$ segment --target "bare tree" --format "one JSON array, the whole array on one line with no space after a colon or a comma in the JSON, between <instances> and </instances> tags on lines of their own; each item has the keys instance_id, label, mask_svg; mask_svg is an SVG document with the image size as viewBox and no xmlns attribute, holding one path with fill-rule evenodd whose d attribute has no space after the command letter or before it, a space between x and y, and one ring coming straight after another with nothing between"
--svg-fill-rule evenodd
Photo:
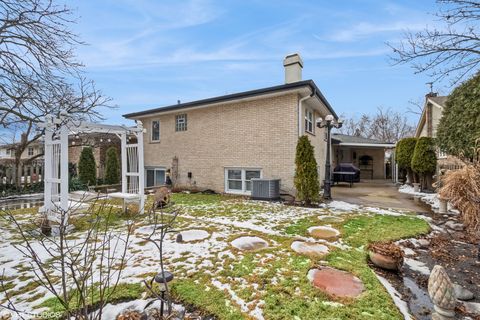
<instances>
[{"instance_id":1,"label":"bare tree","mask_svg":"<svg viewBox=\"0 0 480 320\"><path fill-rule=\"evenodd\" d=\"M403 41L398 44L388 44L393 50L392 60L394 64L411 63L416 73L427 72L435 82L447 78L451 79L454 84L479 69L480 61L480 0L437 0L440 9L433 15L444 25L438 28L427 28L420 32L415 33L407 32Z\"/></svg>"},{"instance_id":2,"label":"bare tree","mask_svg":"<svg viewBox=\"0 0 480 320\"><path fill-rule=\"evenodd\" d=\"M358 119L352 118L347 118L339 132L343 134L359 136L366 138L375 139L387 142L395 142L405 137L412 136L415 130L414 126L410 125L407 117L398 112L393 111L389 108L385 109L379 106L376 113L372 115L364 114Z\"/></svg>"},{"instance_id":3,"label":"bare tree","mask_svg":"<svg viewBox=\"0 0 480 320\"><path fill-rule=\"evenodd\" d=\"M120 280L121 273L128 260L127 253L133 228L133 221L128 221L123 230L115 230L110 222L114 213L111 207L93 205L89 227L81 236L81 240L72 239L68 234L69 228L68 221L75 208L70 208L66 211L57 208L53 221L57 223L51 228L56 230L53 237L43 235L39 231L44 225L45 220L31 224L19 221L13 213L6 211L0 213L0 218L13 225L17 231L20 240L15 246L23 257L27 258L34 276L34 281L40 286L48 291L58 302L64 311L63 317L67 319L101 319L103 307L108 303ZM16 307L12 296L1 278L0 285L7 301L1 307L12 311L22 319L30 319L29 310L22 310Z\"/></svg>"},{"instance_id":4,"label":"bare tree","mask_svg":"<svg viewBox=\"0 0 480 320\"><path fill-rule=\"evenodd\" d=\"M20 183L20 165L22 161L22 155L29 145L39 140L43 133L38 130L37 123L44 121L45 115L59 116L60 112L66 111L70 118L97 120L102 118L97 108L103 106L108 106L110 99L105 97L95 87L94 83L85 79L81 72L81 64L74 58L74 48L81 43L75 34L70 31L69 27L73 23L72 12L69 8L57 5L51 0L27 0L23 1L0 1L0 77L0 124L3 128L3 134L8 131L16 140L12 146L14 150L16 181L18 187ZM14 133L21 133L17 137Z\"/></svg>"}]
</instances>

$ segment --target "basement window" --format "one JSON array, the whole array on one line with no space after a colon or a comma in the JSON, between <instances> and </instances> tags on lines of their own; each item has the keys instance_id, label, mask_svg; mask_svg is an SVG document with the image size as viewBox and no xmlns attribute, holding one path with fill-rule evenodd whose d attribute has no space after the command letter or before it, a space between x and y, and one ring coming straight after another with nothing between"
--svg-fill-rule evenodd
<instances>
[{"instance_id":1,"label":"basement window","mask_svg":"<svg viewBox=\"0 0 480 320\"><path fill-rule=\"evenodd\" d=\"M165 172L166 172L164 168L148 168L150 169L146 169L146 187L150 187L161 186L165 184Z\"/></svg>"},{"instance_id":2,"label":"basement window","mask_svg":"<svg viewBox=\"0 0 480 320\"><path fill-rule=\"evenodd\" d=\"M314 114L312 110L308 109L306 109L305 114L305 131L312 134L314 133Z\"/></svg>"},{"instance_id":3,"label":"basement window","mask_svg":"<svg viewBox=\"0 0 480 320\"><path fill-rule=\"evenodd\" d=\"M261 169L239 168L226 168L225 171L225 192L229 193L246 194L250 194L252 188L251 183L251 179L256 178L261 178Z\"/></svg>"},{"instance_id":4,"label":"basement window","mask_svg":"<svg viewBox=\"0 0 480 320\"><path fill-rule=\"evenodd\" d=\"M181 115L176 115L176 125L175 129L177 132L182 131L187 131L187 114L179 114Z\"/></svg>"}]
</instances>

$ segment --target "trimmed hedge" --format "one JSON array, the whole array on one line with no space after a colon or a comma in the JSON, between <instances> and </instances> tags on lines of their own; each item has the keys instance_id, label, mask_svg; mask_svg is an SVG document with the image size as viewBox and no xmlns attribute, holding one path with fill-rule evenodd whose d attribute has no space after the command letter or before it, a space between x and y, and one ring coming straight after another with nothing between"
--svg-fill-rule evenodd
<instances>
[{"instance_id":1,"label":"trimmed hedge","mask_svg":"<svg viewBox=\"0 0 480 320\"><path fill-rule=\"evenodd\" d=\"M470 161L477 157L479 152L480 126L480 72L456 88L449 96L437 129L437 143L439 148L448 154L456 156L465 160Z\"/></svg>"},{"instance_id":2,"label":"trimmed hedge","mask_svg":"<svg viewBox=\"0 0 480 320\"><path fill-rule=\"evenodd\" d=\"M96 185L97 180L96 177L96 164L92 148L90 147L85 147L82 151L80 157L78 170L79 172L79 178L82 183L89 186Z\"/></svg>"},{"instance_id":3,"label":"trimmed hedge","mask_svg":"<svg viewBox=\"0 0 480 320\"><path fill-rule=\"evenodd\" d=\"M431 174L435 173L436 167L436 163L435 142L433 138L427 137L421 137L417 141L412 158L411 167L416 173L421 174Z\"/></svg>"},{"instance_id":4,"label":"trimmed hedge","mask_svg":"<svg viewBox=\"0 0 480 320\"><path fill-rule=\"evenodd\" d=\"M106 156L106 162L105 183L108 184L115 184L119 183L119 171L120 173L118 154L117 155L117 150L115 147L111 147L107 149Z\"/></svg>"},{"instance_id":5,"label":"trimmed hedge","mask_svg":"<svg viewBox=\"0 0 480 320\"><path fill-rule=\"evenodd\" d=\"M311 144L307 136L303 136L299 138L296 149L296 156L295 163L296 167L294 181L297 192L297 200L303 201L307 204L311 204L311 203L319 200L319 195L320 187L317 168L317 163L314 154L314 148Z\"/></svg>"},{"instance_id":6,"label":"trimmed hedge","mask_svg":"<svg viewBox=\"0 0 480 320\"><path fill-rule=\"evenodd\" d=\"M399 166L400 169L411 169L412 158L414 153L415 147L417 143L417 139L415 138L406 138L402 139L397 142L396 151L396 161Z\"/></svg>"}]
</instances>

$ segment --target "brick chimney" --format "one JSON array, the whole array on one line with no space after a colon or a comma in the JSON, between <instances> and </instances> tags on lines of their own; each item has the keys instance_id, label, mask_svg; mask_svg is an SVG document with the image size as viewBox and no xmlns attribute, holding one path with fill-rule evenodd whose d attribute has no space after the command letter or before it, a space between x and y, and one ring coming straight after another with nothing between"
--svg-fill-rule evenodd
<instances>
[{"instance_id":1,"label":"brick chimney","mask_svg":"<svg viewBox=\"0 0 480 320\"><path fill-rule=\"evenodd\" d=\"M426 94L426 98L425 123L427 130L427 136L429 137L433 137L433 109L432 111L433 106L428 100L429 98L438 96L438 93L432 92Z\"/></svg>"},{"instance_id":2,"label":"brick chimney","mask_svg":"<svg viewBox=\"0 0 480 320\"><path fill-rule=\"evenodd\" d=\"M290 54L286 56L283 62L283 63L285 70L285 83L287 84L297 82L302 80L302 76L303 62L299 54L297 53L293 53L295 54Z\"/></svg>"}]
</instances>

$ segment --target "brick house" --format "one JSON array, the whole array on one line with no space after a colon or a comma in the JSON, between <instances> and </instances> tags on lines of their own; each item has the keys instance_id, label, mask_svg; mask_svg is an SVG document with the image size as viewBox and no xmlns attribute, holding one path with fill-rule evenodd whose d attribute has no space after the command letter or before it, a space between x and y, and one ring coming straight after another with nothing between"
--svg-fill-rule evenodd
<instances>
[{"instance_id":1,"label":"brick house","mask_svg":"<svg viewBox=\"0 0 480 320\"><path fill-rule=\"evenodd\" d=\"M141 120L146 130L144 146L146 177L146 187L164 184L167 170L176 176L176 185L188 188L211 189L217 192L222 192L249 195L251 189L250 178L281 178L281 188L283 192L294 193L295 151L298 138L302 135L307 135L314 146L321 181L323 181L326 151L325 130L316 127L316 119L330 114L337 118L336 114L313 80L302 80L303 61L297 53L286 57L283 63L285 70L285 84L249 91L141 111L124 115L128 119Z\"/></svg>"}]
</instances>

